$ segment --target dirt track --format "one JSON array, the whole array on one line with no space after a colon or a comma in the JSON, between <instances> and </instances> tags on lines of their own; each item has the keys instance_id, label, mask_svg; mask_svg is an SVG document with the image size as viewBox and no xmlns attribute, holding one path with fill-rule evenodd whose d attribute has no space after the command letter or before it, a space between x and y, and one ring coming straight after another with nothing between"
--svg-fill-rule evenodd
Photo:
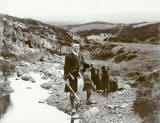
<instances>
[{"instance_id":1,"label":"dirt track","mask_svg":"<svg viewBox=\"0 0 160 123\"><path fill-rule=\"evenodd\" d=\"M141 122L141 118L138 115L134 114L132 106L134 101L136 97L136 91L128 86L130 85L125 85L123 81L119 77L118 85L119 83L119 87L124 87L124 90L120 91L117 91L113 93L110 93L108 97L104 97L101 92L97 93L98 92L93 92L92 97L92 99L97 101L97 104L89 105L89 106L85 104L86 102L86 95L85 91L84 93L80 95L82 100L81 105L77 108L77 112L80 116L82 118L81 121L83 123L94 123L92 122L100 123L104 123L108 122L111 123L111 122L115 123L119 122L128 123L130 122L135 123ZM54 106L63 111L69 114L71 114L70 107L69 94L65 93L64 90L64 81L61 77L60 79L54 82L51 95L47 100L47 103L50 105ZM93 107L99 110L97 111L98 110L94 111L98 113L90 112L90 111Z\"/></svg>"}]
</instances>

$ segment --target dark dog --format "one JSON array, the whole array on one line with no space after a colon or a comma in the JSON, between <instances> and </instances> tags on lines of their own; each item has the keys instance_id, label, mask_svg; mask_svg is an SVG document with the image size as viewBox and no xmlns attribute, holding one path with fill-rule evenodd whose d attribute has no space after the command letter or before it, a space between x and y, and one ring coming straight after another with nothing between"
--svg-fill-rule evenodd
<instances>
[{"instance_id":1,"label":"dark dog","mask_svg":"<svg viewBox=\"0 0 160 123\"><path fill-rule=\"evenodd\" d=\"M102 85L103 93L105 96L108 95L109 91L110 93L110 77L109 66L102 66L101 69L101 82L103 86Z\"/></svg>"}]
</instances>

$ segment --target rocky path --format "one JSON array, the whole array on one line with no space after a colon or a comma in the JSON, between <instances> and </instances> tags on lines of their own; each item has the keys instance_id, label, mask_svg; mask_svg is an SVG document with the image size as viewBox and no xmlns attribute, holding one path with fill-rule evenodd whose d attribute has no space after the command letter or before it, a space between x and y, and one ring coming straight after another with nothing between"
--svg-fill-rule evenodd
<instances>
[{"instance_id":1,"label":"rocky path","mask_svg":"<svg viewBox=\"0 0 160 123\"><path fill-rule=\"evenodd\" d=\"M125 82L119 77L118 80L119 80L118 83L119 87L123 87L125 89L121 91L117 91L109 94L108 97L104 97L101 92L93 92L92 97L92 99L97 101L98 103L89 106L85 104L86 102L86 94L84 91L82 95L78 95L81 96L81 105L77 106L77 112L80 116L81 119L80 122L85 123L138 123L142 122L141 118L138 115L134 114L133 108L132 108L134 100L136 99L136 93L135 89L129 87L131 86L128 85L123 83ZM69 95L69 94L64 92L64 81L61 76L57 73L54 74L57 75L58 80L57 78L53 83L52 91L50 97L48 97L47 102L47 104L57 107L58 109L63 111L66 113L71 114L70 110ZM63 72L63 71L59 69L59 71Z\"/></svg>"},{"instance_id":2,"label":"rocky path","mask_svg":"<svg viewBox=\"0 0 160 123\"><path fill-rule=\"evenodd\" d=\"M92 95L92 99L97 101L97 104L90 105L86 105L86 92L84 92L80 95L82 102L81 100L81 105L77 105L77 112L80 116L80 122L83 123L140 123L143 121L142 120L137 113L136 115L133 110L133 103L136 98L136 90L130 87L129 85L125 84L126 82L119 77L118 78L117 77L118 81L119 88L124 88L124 90L114 92L109 94L108 97L104 97L101 92L96 92L94 91ZM55 61L54 63L50 62L39 62L31 64L24 63L20 63L19 68L20 72L27 74L30 71L39 72L39 75L40 73L42 79L44 79L46 84L44 84L43 88L51 90L50 91L50 95L46 100L47 104L53 106L57 107L60 110L66 113L71 115L70 107L69 94L64 92L64 82L63 78L61 74L63 75L63 64L57 62ZM61 59L62 63L64 59ZM24 76L23 74L22 77Z\"/></svg>"}]
</instances>

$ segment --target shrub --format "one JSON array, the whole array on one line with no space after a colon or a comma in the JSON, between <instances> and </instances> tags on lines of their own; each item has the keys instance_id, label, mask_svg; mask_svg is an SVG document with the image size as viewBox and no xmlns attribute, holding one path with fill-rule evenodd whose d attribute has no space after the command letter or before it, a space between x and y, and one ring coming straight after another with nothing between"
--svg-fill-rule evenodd
<instances>
[{"instance_id":1,"label":"shrub","mask_svg":"<svg viewBox=\"0 0 160 123\"><path fill-rule=\"evenodd\" d=\"M93 59L102 60L106 60L114 56L114 55L111 51L107 50L107 51L103 49L102 49L99 51L91 53L91 58Z\"/></svg>"},{"instance_id":2,"label":"shrub","mask_svg":"<svg viewBox=\"0 0 160 123\"><path fill-rule=\"evenodd\" d=\"M7 78L11 75L12 75L13 72L14 74L15 70L15 66L12 62L5 60L0 60L0 70L3 74L3 77L6 78Z\"/></svg>"},{"instance_id":3,"label":"shrub","mask_svg":"<svg viewBox=\"0 0 160 123\"><path fill-rule=\"evenodd\" d=\"M154 122L156 114L154 113L157 112L158 106L159 108L158 104L160 104L159 98L160 100L160 94L156 92L159 92L160 90L160 85L159 81L160 75L160 70L157 71L155 71L148 73L144 74L138 77L136 81L137 81L137 95L136 99L133 104L134 112L139 114L140 116L141 117L147 119L147 121L152 119L152 122Z\"/></svg>"}]
</instances>

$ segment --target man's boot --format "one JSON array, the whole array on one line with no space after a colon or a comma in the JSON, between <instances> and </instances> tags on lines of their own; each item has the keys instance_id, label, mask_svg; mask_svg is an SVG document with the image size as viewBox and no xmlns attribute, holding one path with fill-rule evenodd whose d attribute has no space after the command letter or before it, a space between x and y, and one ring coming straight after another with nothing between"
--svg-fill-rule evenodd
<instances>
[{"instance_id":1,"label":"man's boot","mask_svg":"<svg viewBox=\"0 0 160 123\"><path fill-rule=\"evenodd\" d=\"M72 114L75 114L76 113L75 104L75 98L73 94L71 92L70 96L71 106L71 110Z\"/></svg>"},{"instance_id":2,"label":"man's boot","mask_svg":"<svg viewBox=\"0 0 160 123\"><path fill-rule=\"evenodd\" d=\"M92 101L91 98L91 90L87 90L87 100L86 104L89 105L98 103L96 101Z\"/></svg>"}]
</instances>

